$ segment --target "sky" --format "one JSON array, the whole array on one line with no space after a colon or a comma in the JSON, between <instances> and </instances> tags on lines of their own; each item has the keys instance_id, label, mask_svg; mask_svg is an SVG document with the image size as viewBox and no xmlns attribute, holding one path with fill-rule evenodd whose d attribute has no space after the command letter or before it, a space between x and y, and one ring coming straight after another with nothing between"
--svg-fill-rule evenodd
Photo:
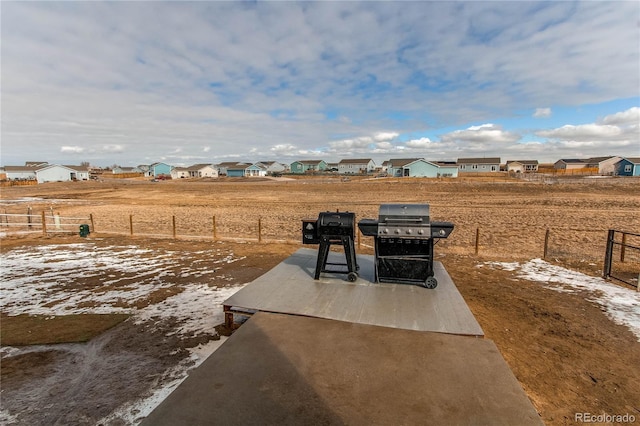
<instances>
[{"instance_id":1,"label":"sky","mask_svg":"<svg viewBox=\"0 0 640 426\"><path fill-rule=\"evenodd\" d=\"M424 158L431 161L454 161L458 158L479 157L554 162L561 158L583 158L612 155L640 157L640 3L635 1L455 2L19 2L1 2L1 126L0 165L22 165L27 160L69 165L126 166L163 162L177 166L228 161L292 161L315 159L335 162L345 158L371 158L378 163L393 158Z\"/></svg>"}]
</instances>

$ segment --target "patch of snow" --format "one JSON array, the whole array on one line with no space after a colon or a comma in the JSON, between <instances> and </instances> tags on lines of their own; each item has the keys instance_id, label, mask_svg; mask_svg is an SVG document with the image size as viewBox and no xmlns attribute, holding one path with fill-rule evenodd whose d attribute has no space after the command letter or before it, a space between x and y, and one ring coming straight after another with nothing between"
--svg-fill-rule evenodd
<instances>
[{"instance_id":1,"label":"patch of snow","mask_svg":"<svg viewBox=\"0 0 640 426\"><path fill-rule=\"evenodd\" d=\"M192 252L154 251L133 246L117 247L102 247L89 242L83 243L17 248L2 255L0 273L0 309L10 315L26 314L57 315L87 313L130 313L136 323L173 317L181 325L175 333L186 336L200 333L215 334L214 327L224 321L222 303L245 285L215 288L203 283L179 284L183 291L154 304L138 309L129 306L137 300L146 298L152 292L173 286L172 277L215 277L216 270L211 264L228 264L246 258L221 253L220 249ZM227 339L222 337L189 350L191 355L177 366L167 372L149 396L129 403L98 423L107 424L111 420L119 419L127 424L136 424L169 395L187 376L189 370L198 366ZM177 258L187 261L192 267L173 273ZM15 422L15 417L0 410L0 425ZM20 352L18 348L4 347L0 350L4 357ZM89 279L96 281L84 289L74 288L74 284Z\"/></svg>"},{"instance_id":2,"label":"patch of snow","mask_svg":"<svg viewBox=\"0 0 640 426\"><path fill-rule=\"evenodd\" d=\"M545 283L545 287L560 292L570 292L585 291L589 293L588 300L594 302L603 307L604 311L614 322L625 326L640 340L640 292L613 284L601 278L594 277L551 264L541 259L533 259L525 263L515 263L485 262L488 266L511 271L517 271L517 277L531 281Z\"/></svg>"}]
</instances>

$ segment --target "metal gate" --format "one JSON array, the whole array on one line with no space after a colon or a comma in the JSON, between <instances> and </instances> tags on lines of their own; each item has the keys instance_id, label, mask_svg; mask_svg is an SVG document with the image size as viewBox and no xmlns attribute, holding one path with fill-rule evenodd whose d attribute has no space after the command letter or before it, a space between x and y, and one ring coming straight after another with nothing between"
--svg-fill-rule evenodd
<instances>
[{"instance_id":1,"label":"metal gate","mask_svg":"<svg viewBox=\"0 0 640 426\"><path fill-rule=\"evenodd\" d=\"M609 230L608 234L603 274L603 278L611 278L620 281L637 288L640 290L640 234L633 233L615 230Z\"/></svg>"}]
</instances>

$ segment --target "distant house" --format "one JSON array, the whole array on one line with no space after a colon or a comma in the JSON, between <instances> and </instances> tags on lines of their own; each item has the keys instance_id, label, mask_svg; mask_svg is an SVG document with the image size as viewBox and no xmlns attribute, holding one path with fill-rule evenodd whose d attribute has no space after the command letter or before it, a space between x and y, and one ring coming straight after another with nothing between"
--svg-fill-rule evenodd
<instances>
[{"instance_id":1,"label":"distant house","mask_svg":"<svg viewBox=\"0 0 640 426\"><path fill-rule=\"evenodd\" d=\"M257 163L253 164L239 163L234 166L227 167L227 171L226 175L229 177L263 177L267 175L267 170L265 166L261 164Z\"/></svg>"},{"instance_id":2,"label":"distant house","mask_svg":"<svg viewBox=\"0 0 640 426\"><path fill-rule=\"evenodd\" d=\"M232 162L224 162L217 164L219 176L220 175L227 175L228 177L228 169L237 170L242 169L242 170L246 167L247 167L252 163L234 161Z\"/></svg>"},{"instance_id":3,"label":"distant house","mask_svg":"<svg viewBox=\"0 0 640 426\"><path fill-rule=\"evenodd\" d=\"M4 166L3 168L6 180L36 180L36 167L30 166Z\"/></svg>"},{"instance_id":4,"label":"distant house","mask_svg":"<svg viewBox=\"0 0 640 426\"><path fill-rule=\"evenodd\" d=\"M636 158L623 158L615 164L615 169L614 174L621 176L640 176L640 157Z\"/></svg>"},{"instance_id":5,"label":"distant house","mask_svg":"<svg viewBox=\"0 0 640 426\"><path fill-rule=\"evenodd\" d=\"M404 176L404 166L420 159L416 158L409 158L407 159L390 159L388 162L388 167L387 172L389 176L399 177Z\"/></svg>"},{"instance_id":6,"label":"distant house","mask_svg":"<svg viewBox=\"0 0 640 426\"><path fill-rule=\"evenodd\" d=\"M473 173L496 172L500 171L500 157L492 157L490 158L459 158L457 161L459 173L468 173L473 172Z\"/></svg>"},{"instance_id":7,"label":"distant house","mask_svg":"<svg viewBox=\"0 0 640 426\"><path fill-rule=\"evenodd\" d=\"M417 159L393 159L389 160L388 173L390 176L401 177L427 177L431 178L444 177L458 177L458 172L457 163L453 162L433 162L421 158Z\"/></svg>"},{"instance_id":8,"label":"distant house","mask_svg":"<svg viewBox=\"0 0 640 426\"><path fill-rule=\"evenodd\" d=\"M616 169L616 164L623 158L616 156L608 156L604 157L594 157L586 159L561 159L554 163L554 168L561 170L575 170L587 168L597 170L597 173L601 175L611 175L615 173Z\"/></svg>"},{"instance_id":9,"label":"distant house","mask_svg":"<svg viewBox=\"0 0 640 426\"><path fill-rule=\"evenodd\" d=\"M165 163L160 162L158 163L154 163L149 166L149 170L146 172L146 176L155 178L161 176L171 176L171 171L173 167Z\"/></svg>"},{"instance_id":10,"label":"distant house","mask_svg":"<svg viewBox=\"0 0 640 426\"><path fill-rule=\"evenodd\" d=\"M63 167L66 167L70 169L75 170L75 176L72 180L89 180L90 174L89 167L87 166L81 166L67 165Z\"/></svg>"},{"instance_id":11,"label":"distant house","mask_svg":"<svg viewBox=\"0 0 640 426\"><path fill-rule=\"evenodd\" d=\"M587 167L587 163L581 159L560 159L554 163L554 169L561 170L574 170L583 168Z\"/></svg>"},{"instance_id":12,"label":"distant house","mask_svg":"<svg viewBox=\"0 0 640 426\"><path fill-rule=\"evenodd\" d=\"M36 171L36 178L39 184L40 183L77 180L78 172L74 169L67 166L57 165L47 165L46 167L40 168ZM87 175L86 179L88 179L88 171Z\"/></svg>"},{"instance_id":13,"label":"distant house","mask_svg":"<svg viewBox=\"0 0 640 426\"><path fill-rule=\"evenodd\" d=\"M210 164L196 164L186 168L188 177L192 178L211 177L218 177L218 172L217 168L215 168Z\"/></svg>"},{"instance_id":14,"label":"distant house","mask_svg":"<svg viewBox=\"0 0 640 426\"><path fill-rule=\"evenodd\" d=\"M4 166L4 171L6 179L11 180L35 180L40 183L63 181L89 180L89 171L87 166L67 166L51 164L44 162L27 162L25 166Z\"/></svg>"},{"instance_id":15,"label":"distant house","mask_svg":"<svg viewBox=\"0 0 640 426\"><path fill-rule=\"evenodd\" d=\"M622 159L622 157L616 156L609 156L605 157L596 157L585 160L587 167L597 168L600 175L613 175L616 169L615 165Z\"/></svg>"},{"instance_id":16,"label":"distant house","mask_svg":"<svg viewBox=\"0 0 640 426\"><path fill-rule=\"evenodd\" d=\"M327 163L322 160L303 160L291 163L290 168L291 173L302 174L309 172L322 171L327 170Z\"/></svg>"},{"instance_id":17,"label":"distant house","mask_svg":"<svg viewBox=\"0 0 640 426\"><path fill-rule=\"evenodd\" d=\"M339 163L327 163L327 167L326 170L329 171L336 172L338 171L338 167Z\"/></svg>"},{"instance_id":18,"label":"distant house","mask_svg":"<svg viewBox=\"0 0 640 426\"><path fill-rule=\"evenodd\" d=\"M146 172L138 167L125 167L117 166L112 169L112 173L115 174L122 174L139 173L143 173Z\"/></svg>"},{"instance_id":19,"label":"distant house","mask_svg":"<svg viewBox=\"0 0 640 426\"><path fill-rule=\"evenodd\" d=\"M439 168L438 177L458 177L458 167L457 162L453 161L437 161L432 163L436 164Z\"/></svg>"},{"instance_id":20,"label":"distant house","mask_svg":"<svg viewBox=\"0 0 640 426\"><path fill-rule=\"evenodd\" d=\"M391 164L392 163L388 160L384 161L383 162L379 167L379 171L382 172L387 173L389 172L389 168Z\"/></svg>"},{"instance_id":21,"label":"distant house","mask_svg":"<svg viewBox=\"0 0 640 426\"><path fill-rule=\"evenodd\" d=\"M265 167L268 175L276 173L282 173L287 171L288 167L288 165L280 163L276 161L261 161L257 163L255 163Z\"/></svg>"},{"instance_id":22,"label":"distant house","mask_svg":"<svg viewBox=\"0 0 640 426\"><path fill-rule=\"evenodd\" d=\"M189 171L187 167L174 167L171 172L171 178L175 180L176 179L180 179L189 178Z\"/></svg>"},{"instance_id":23,"label":"distant house","mask_svg":"<svg viewBox=\"0 0 640 426\"><path fill-rule=\"evenodd\" d=\"M338 164L338 174L366 174L375 171L375 162L371 159L342 159Z\"/></svg>"},{"instance_id":24,"label":"distant house","mask_svg":"<svg viewBox=\"0 0 640 426\"><path fill-rule=\"evenodd\" d=\"M537 160L517 160L513 161L506 161L506 168L508 172L521 173L533 173L537 172L539 164Z\"/></svg>"}]
</instances>

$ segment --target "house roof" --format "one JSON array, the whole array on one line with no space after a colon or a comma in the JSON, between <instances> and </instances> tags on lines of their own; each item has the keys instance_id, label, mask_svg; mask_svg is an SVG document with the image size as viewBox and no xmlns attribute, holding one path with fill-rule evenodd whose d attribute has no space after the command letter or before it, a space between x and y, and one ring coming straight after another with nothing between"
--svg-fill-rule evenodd
<instances>
[{"instance_id":1,"label":"house roof","mask_svg":"<svg viewBox=\"0 0 640 426\"><path fill-rule=\"evenodd\" d=\"M579 159L561 159L557 161L559 162L563 162L568 164L572 163L573 164L580 164L585 163L585 160Z\"/></svg>"},{"instance_id":2,"label":"house roof","mask_svg":"<svg viewBox=\"0 0 640 426\"><path fill-rule=\"evenodd\" d=\"M324 160L298 160L300 161L295 161L295 162L303 164L317 165L318 164L321 162L324 162Z\"/></svg>"},{"instance_id":3,"label":"house roof","mask_svg":"<svg viewBox=\"0 0 640 426\"><path fill-rule=\"evenodd\" d=\"M89 170L90 169L86 166L65 165L64 165L64 167L66 167L74 170L80 172L88 172Z\"/></svg>"},{"instance_id":4,"label":"house roof","mask_svg":"<svg viewBox=\"0 0 640 426\"><path fill-rule=\"evenodd\" d=\"M242 162L234 161L236 162L223 162L218 164L218 167L223 168L227 168L231 167L232 168L241 165L247 166L251 164L250 163Z\"/></svg>"},{"instance_id":5,"label":"house roof","mask_svg":"<svg viewBox=\"0 0 640 426\"><path fill-rule=\"evenodd\" d=\"M634 164L640 164L640 157L626 157L622 159L629 161Z\"/></svg>"},{"instance_id":6,"label":"house roof","mask_svg":"<svg viewBox=\"0 0 640 426\"><path fill-rule=\"evenodd\" d=\"M507 165L514 163L519 163L524 165L528 164L532 165L536 165L539 164L537 160L510 160L506 162L506 166Z\"/></svg>"},{"instance_id":7,"label":"house roof","mask_svg":"<svg viewBox=\"0 0 640 426\"><path fill-rule=\"evenodd\" d=\"M389 161L393 168L394 167L401 167L413 162L419 159L420 158L411 158L409 159L390 159Z\"/></svg>"},{"instance_id":8,"label":"house roof","mask_svg":"<svg viewBox=\"0 0 640 426\"><path fill-rule=\"evenodd\" d=\"M435 161L431 163L433 163L439 166L449 166L453 167L457 166L457 162L453 161Z\"/></svg>"},{"instance_id":9,"label":"house roof","mask_svg":"<svg viewBox=\"0 0 640 426\"><path fill-rule=\"evenodd\" d=\"M501 160L500 159L499 157L489 157L485 158L460 158L457 160L457 164L499 164Z\"/></svg>"},{"instance_id":10,"label":"house roof","mask_svg":"<svg viewBox=\"0 0 640 426\"><path fill-rule=\"evenodd\" d=\"M44 166L48 165L48 162L44 161L28 161L24 163L26 167L33 167Z\"/></svg>"},{"instance_id":11,"label":"house roof","mask_svg":"<svg viewBox=\"0 0 640 426\"><path fill-rule=\"evenodd\" d=\"M34 172L38 169L32 166L4 166L3 169L7 172Z\"/></svg>"},{"instance_id":12,"label":"house roof","mask_svg":"<svg viewBox=\"0 0 640 426\"><path fill-rule=\"evenodd\" d=\"M373 160L369 158L365 159L343 159L337 164L368 164L368 163Z\"/></svg>"},{"instance_id":13,"label":"house roof","mask_svg":"<svg viewBox=\"0 0 640 426\"><path fill-rule=\"evenodd\" d=\"M202 169L206 167L211 167L211 164L196 164L186 168L186 170L191 171L197 171Z\"/></svg>"}]
</instances>

